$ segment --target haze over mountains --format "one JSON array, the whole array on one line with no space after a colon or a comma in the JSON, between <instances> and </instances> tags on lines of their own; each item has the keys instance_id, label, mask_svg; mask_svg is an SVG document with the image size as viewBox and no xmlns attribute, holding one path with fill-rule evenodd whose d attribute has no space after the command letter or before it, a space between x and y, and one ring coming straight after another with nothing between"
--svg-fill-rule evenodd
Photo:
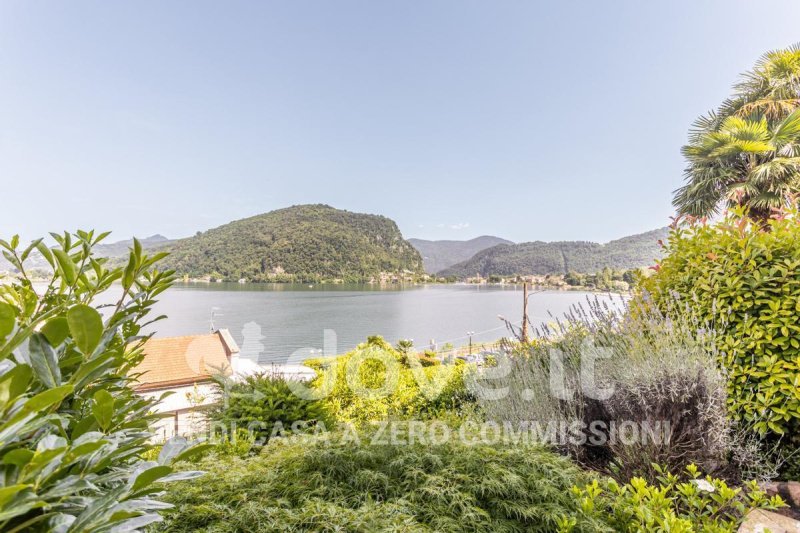
<instances>
[{"instance_id":1,"label":"haze over mountains","mask_svg":"<svg viewBox=\"0 0 800 533\"><path fill-rule=\"evenodd\" d=\"M426 272L435 274L449 267L466 260L483 250L499 244L513 244L513 242L495 236L481 236L466 241L450 240L439 240L435 241L412 238L408 239L409 243L421 253Z\"/></svg>"},{"instance_id":2,"label":"haze over mountains","mask_svg":"<svg viewBox=\"0 0 800 533\"><path fill-rule=\"evenodd\" d=\"M171 252L161 265L188 277L230 280L298 282L332 280L360 282L380 279L382 273L393 273L403 277L426 273L459 279L475 276L492 276L564 274L570 271L592 274L607 268L622 270L650 266L662 253L657 241L664 238L667 232L665 228L623 238L604 244L580 241L514 243L496 236L483 236L464 241L446 240L404 239L395 222L384 216L349 212L320 204L293 206L229 223L183 239L171 240L161 235L139 239L145 249ZM133 242L129 239L96 246L96 254L115 259L126 255ZM46 262L34 252L27 262L33 268L46 268ZM10 264L0 257L0 271L10 268Z\"/></svg>"},{"instance_id":3,"label":"haze over mountains","mask_svg":"<svg viewBox=\"0 0 800 533\"><path fill-rule=\"evenodd\" d=\"M128 251L133 245L133 238L105 244L100 244L94 249L98 255L109 257L118 257L126 255ZM159 234L158 234L138 240L144 249L150 249L164 247L168 245L173 241Z\"/></svg>"},{"instance_id":4,"label":"haze over mountains","mask_svg":"<svg viewBox=\"0 0 800 533\"><path fill-rule=\"evenodd\" d=\"M604 244L582 241L543 242L539 241L508 245L502 244L481 251L471 258L441 271L439 275L463 278L478 275L483 276L498 275L502 276L525 275L565 274L570 271L582 273L595 273L606 268L618 270L634 269L652 265L662 254L658 240L666 237L668 228L662 228L614 240Z\"/></svg>"}]
</instances>

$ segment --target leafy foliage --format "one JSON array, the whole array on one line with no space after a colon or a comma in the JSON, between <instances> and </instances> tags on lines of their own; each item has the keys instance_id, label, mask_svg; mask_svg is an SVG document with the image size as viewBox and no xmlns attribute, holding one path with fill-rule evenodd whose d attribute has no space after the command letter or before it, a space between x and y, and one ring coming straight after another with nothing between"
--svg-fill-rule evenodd
<instances>
[{"instance_id":1,"label":"leafy foliage","mask_svg":"<svg viewBox=\"0 0 800 533\"><path fill-rule=\"evenodd\" d=\"M708 216L717 212L720 204L725 203L729 206L747 206L749 215L763 221L769 217L772 209L784 206L788 196L800 192L800 109L800 47L794 46L787 49L769 52L762 57L751 71L747 72L736 87L734 96L723 103L718 110L700 118L695 122L687 145L683 147L683 153L687 160L686 185L677 190L673 202L681 215Z\"/></svg>"},{"instance_id":2,"label":"leafy foliage","mask_svg":"<svg viewBox=\"0 0 800 533\"><path fill-rule=\"evenodd\" d=\"M746 513L753 509L774 509L786 506L779 496L769 498L754 481L741 488L730 487L721 479L703 478L695 465L687 465L685 475L690 481L680 482L679 477L655 465L656 470L660 473L658 482L652 485L642 478L632 478L629 483L621 485L612 480L602 486L596 479L583 487L574 487L573 492L580 502L581 515L609 521L615 531L634 533L642 531L666 531L678 533L736 533ZM576 518L564 517L559 530L563 533L573 532L578 522Z\"/></svg>"},{"instance_id":3,"label":"leafy foliage","mask_svg":"<svg viewBox=\"0 0 800 533\"><path fill-rule=\"evenodd\" d=\"M714 327L718 334L717 342L723 364L728 374L728 400L731 416L745 421L762 433L792 434L800 431L800 328L796 319L800 306L800 229L797 212L793 210L778 219L768 220L765 232L761 224L749 221L738 209L716 225L697 224L676 227L670 234L666 247L667 256L659 263L657 273L642 282L642 288L665 313L688 316L702 326Z\"/></svg>"},{"instance_id":4,"label":"leafy foliage","mask_svg":"<svg viewBox=\"0 0 800 533\"><path fill-rule=\"evenodd\" d=\"M318 424L325 426L331 426L331 419L324 404L318 400L307 400L296 395L283 377L264 373L265 374L250 375L239 381L220 379L218 386L222 400L209 414L211 420L222 426L238 439L242 437L232 428L247 429L263 443L276 435L287 435L292 433L292 429L309 429Z\"/></svg>"},{"instance_id":5,"label":"leafy foliage","mask_svg":"<svg viewBox=\"0 0 800 533\"><path fill-rule=\"evenodd\" d=\"M701 477L696 467L689 465L684 476L695 480L684 482L655 465L661 475L654 485L638 477L625 484L597 478L575 467L570 461L536 446L524 444L463 444L456 440L440 445L373 443L372 434L362 433L353 441L341 441L339 434L331 438L274 439L258 457L246 458L211 456L199 464L210 473L208 484L174 484L168 497L177 509L159 529L168 532L209 531L231 533L250 531L338 531L369 532L376 531L519 532L619 532L657 531L733 533L747 510L757 508L773 509L784 505L778 496L770 499L753 482L742 488L731 488L722 480Z\"/></svg>"},{"instance_id":6,"label":"leafy foliage","mask_svg":"<svg viewBox=\"0 0 800 533\"><path fill-rule=\"evenodd\" d=\"M155 270L154 265L162 256L145 257L138 242L134 242L125 268L106 269L104 260L93 257L93 247L107 235L80 231L75 234L52 235L58 245L49 249L40 239L20 250L18 237L0 243L5 258L21 272L18 277L0 281L0 475L0 530L73 532L96 531L133 531L160 519L158 512L167 505L153 498L161 490L153 483L195 477L193 472L173 473L169 463L190 453L185 440L172 440L164 446L156 461L145 461L140 457L150 449L148 424L153 420L153 402L135 395L128 374L142 358L141 328L157 296L172 283L172 272ZM54 271L44 290L36 291L22 263L36 249ZM91 303L104 291L120 291L119 301L101 314Z\"/></svg>"},{"instance_id":7,"label":"leafy foliage","mask_svg":"<svg viewBox=\"0 0 800 533\"><path fill-rule=\"evenodd\" d=\"M543 242L539 241L509 245L501 244L480 252L468 260L441 271L439 275L464 278L478 274L485 277L491 276L566 274L571 271L586 273L600 272L605 268L621 270L650 266L661 254L657 241L666 235L666 229L660 229L641 234L630 236L603 244L576 241L554 242Z\"/></svg>"},{"instance_id":8,"label":"leafy foliage","mask_svg":"<svg viewBox=\"0 0 800 533\"><path fill-rule=\"evenodd\" d=\"M426 356L419 357L396 350L379 336L370 338L351 352L337 358L317 359L306 361L306 365L316 370L318 375L311 384L324 394L324 401L330 413L338 420L352 422L366 422L382 420L389 418L408 418L429 416L443 409L456 409L470 399L464 384L466 365L437 365Z\"/></svg>"},{"instance_id":9,"label":"leafy foliage","mask_svg":"<svg viewBox=\"0 0 800 533\"><path fill-rule=\"evenodd\" d=\"M178 509L164 524L163 530L171 532L212 531L223 533L262 531L370 532L375 531L419 532L441 531L456 532L555 531L560 516L578 514L577 502L570 493L570 486L584 484L589 478L567 460L537 447L527 446L445 444L440 446L371 444L369 435L362 435L360 443L343 443L306 438L298 440L275 439L256 457L243 460L210 458L199 466L209 471L208 484L177 484L168 496ZM597 518L579 516L576 531L613 531Z\"/></svg>"},{"instance_id":10,"label":"leafy foliage","mask_svg":"<svg viewBox=\"0 0 800 533\"><path fill-rule=\"evenodd\" d=\"M222 455L230 455L242 457L248 456L254 448L258 439L258 433L243 428L238 428L230 433L220 435L215 444L213 450Z\"/></svg>"},{"instance_id":11,"label":"leafy foliage","mask_svg":"<svg viewBox=\"0 0 800 533\"><path fill-rule=\"evenodd\" d=\"M418 253L402 236L395 223L386 217L348 212L323 205L301 205L278 210L227 224L186 239L171 242L167 247L171 253L164 263L180 273L195 277L210 276L226 280L246 279L250 281L315 281L339 279L346 281L367 281L383 272L398 272L405 270L422 273L422 261Z\"/></svg>"}]
</instances>

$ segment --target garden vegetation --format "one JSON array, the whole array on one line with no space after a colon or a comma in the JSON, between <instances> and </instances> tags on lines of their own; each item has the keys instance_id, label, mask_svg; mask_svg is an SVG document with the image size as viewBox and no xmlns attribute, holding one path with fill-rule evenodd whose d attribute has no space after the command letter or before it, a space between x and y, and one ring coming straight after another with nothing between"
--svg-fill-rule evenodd
<instances>
[{"instance_id":1,"label":"garden vegetation","mask_svg":"<svg viewBox=\"0 0 800 533\"><path fill-rule=\"evenodd\" d=\"M40 239L21 249L18 237L0 243L4 256L18 269L19 275L0 284L0 530L7 532L53 531L58 533L120 531L134 531L161 519L159 512L170 506L158 500L163 482L194 478L201 473L187 470L174 473L170 463L202 450L189 448L185 440L178 438L166 444L152 461L141 458L152 449L150 425L155 419L153 402L134 394L130 372L142 358L142 345L146 338L140 334L157 296L171 285L173 273L154 268L160 256L146 257L136 241L125 268L106 268L104 260L93 257L93 247L107 235L80 231L75 234L52 235L58 245L48 248ZM25 269L24 261L36 249L52 267L51 277L42 290L35 288ZM100 313L92 302L101 293L111 290L118 292L117 302Z\"/></svg>"},{"instance_id":2,"label":"garden vegetation","mask_svg":"<svg viewBox=\"0 0 800 533\"><path fill-rule=\"evenodd\" d=\"M333 426L334 420L329 414L326 406L322 401L302 398L297 395L286 379L281 376L268 373L262 373L235 380L222 377L218 378L217 393L221 400L209 413L209 418L220 435L235 441L242 438L241 430L255 441L264 443L274 436L286 436L299 431L313 431L318 424L321 429Z\"/></svg>"},{"instance_id":3,"label":"garden vegetation","mask_svg":"<svg viewBox=\"0 0 800 533\"><path fill-rule=\"evenodd\" d=\"M756 508L772 509L783 505L778 497L770 499L754 484L733 489L719 479L702 479L714 488L713 494L690 481L683 482L663 469L661 478L652 484L638 477L621 484L596 477L563 457L536 445L515 443L467 444L457 441L435 445L375 443L369 430L352 440L341 441L341 434L272 440L258 456L246 458L211 455L192 467L209 471L207 483L179 483L168 495L176 510L158 530L176 533L198 531L240 533L256 531L375 532L585 532L608 533L627 531L734 532L746 511ZM702 477L697 468L690 464L685 477L689 479Z\"/></svg>"},{"instance_id":4,"label":"garden vegetation","mask_svg":"<svg viewBox=\"0 0 800 533\"><path fill-rule=\"evenodd\" d=\"M743 211L732 211L722 222L712 225L699 222L675 226L665 245L668 254L658 265L657 273L642 282L642 299L651 299L669 315L685 317L706 328L712 328L718 333L717 344L721 365L727 376L729 417L746 422L762 435L782 437L788 452L793 453L800 430L800 329L797 320L800 305L800 223L796 209L789 209L766 222L750 220Z\"/></svg>"},{"instance_id":5,"label":"garden vegetation","mask_svg":"<svg viewBox=\"0 0 800 533\"><path fill-rule=\"evenodd\" d=\"M454 365L440 365L437 360L418 355L408 348L395 349L379 336L373 336L352 351L342 356L309 360L306 364L317 371L318 375L311 384L319 393L329 413L337 420L357 424L389 419L430 418L444 411L456 411L469 402L470 396L465 387L465 374L470 368L459 361Z\"/></svg>"},{"instance_id":6,"label":"garden vegetation","mask_svg":"<svg viewBox=\"0 0 800 533\"><path fill-rule=\"evenodd\" d=\"M156 531L177 532L325 531L616 532L734 533L749 510L782 507L780 497L768 498L756 482L775 476L775 459L763 446L777 443L791 451L800 429L800 230L796 198L800 125L797 104L800 52L796 48L767 54L717 112L701 120L686 149L688 182L674 200L682 214L707 215L725 203L731 210L714 225L692 217L673 224L654 274L642 279L631 307L611 308L593 302L542 328L534 342L504 343L513 349L483 365L443 365L404 342L393 347L376 336L341 357L308 361L318 375L308 384L260 374L235 383L221 382L223 399L211 419L234 429L217 443L194 448L179 438L156 448L150 442L154 403L133 393L131 370L142 359L143 327L157 296L171 285L173 273L155 268L161 255L146 257L135 240L126 267L110 268L91 251L104 236L85 232L55 236L54 248L37 241L21 250L17 237L0 245L20 275L0 285L0 531ZM269 277L289 265L291 276L361 278L382 270L419 269L419 259L387 219L341 213L324 206L301 206L282 213L291 224L282 225L268 215L237 222L177 244L172 264L226 277ZM669 422L669 432L626 441L607 433L601 442L519 442L505 437L488 443L469 425L485 421L516 426L532 422L578 424L630 422L641 431L648 422ZM375 422L429 420L474 438L377 443ZM35 250L49 263L53 273L44 291L35 290L23 263ZM220 261L240 226L256 227L261 242L238 242L237 262ZM488 265L494 255L516 272L524 257L501 245L483 255ZM118 303L100 311L94 301L101 292L120 289ZM597 250L588 243L573 257L590 260ZM560 257L562 272L571 269L557 246L543 260ZM310 435L307 430L324 426L332 431ZM261 425L256 433L243 431L255 421ZM320 220L330 232L317 235ZM288 430L299 421L303 431Z\"/></svg>"}]
</instances>

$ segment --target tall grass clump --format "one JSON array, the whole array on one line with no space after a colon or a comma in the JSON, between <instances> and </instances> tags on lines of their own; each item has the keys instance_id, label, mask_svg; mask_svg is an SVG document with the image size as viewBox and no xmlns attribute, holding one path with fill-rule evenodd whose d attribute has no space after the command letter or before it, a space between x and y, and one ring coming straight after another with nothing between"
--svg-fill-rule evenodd
<instances>
[{"instance_id":1,"label":"tall grass clump","mask_svg":"<svg viewBox=\"0 0 800 533\"><path fill-rule=\"evenodd\" d=\"M726 416L726 378L718 364L715 333L686 320L668 318L657 309L644 306L629 310L624 302L616 306L594 300L575 308L564 319L539 329L537 342L504 358L501 363L480 385L488 393L478 394L481 406L489 419L518 426L556 427L554 444L586 466L608 473L624 481L636 475L652 480L657 476L651 464L665 465L670 471L684 471L689 464L695 464L706 472L735 479L746 477L769 477L774 473L751 449L759 447ZM552 440L554 431L544 435Z\"/></svg>"}]
</instances>

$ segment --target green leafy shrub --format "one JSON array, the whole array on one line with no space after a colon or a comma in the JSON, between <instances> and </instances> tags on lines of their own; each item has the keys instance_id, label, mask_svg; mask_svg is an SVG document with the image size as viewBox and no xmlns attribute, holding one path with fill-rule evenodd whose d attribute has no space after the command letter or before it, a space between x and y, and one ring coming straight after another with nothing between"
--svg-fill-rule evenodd
<instances>
[{"instance_id":1,"label":"green leafy shrub","mask_svg":"<svg viewBox=\"0 0 800 533\"><path fill-rule=\"evenodd\" d=\"M422 366L436 366L441 364L441 361L437 358L437 354L433 351L427 349L422 355L418 355L418 359Z\"/></svg>"},{"instance_id":2,"label":"green leafy shrub","mask_svg":"<svg viewBox=\"0 0 800 533\"><path fill-rule=\"evenodd\" d=\"M141 452L140 457L145 461L157 461L159 456L162 449L162 445L154 445Z\"/></svg>"},{"instance_id":3,"label":"green leafy shrub","mask_svg":"<svg viewBox=\"0 0 800 533\"><path fill-rule=\"evenodd\" d=\"M238 428L230 434L227 433L220 435L218 440L216 441L214 451L223 455L230 455L243 457L249 455L253 449L257 439L257 433L243 428Z\"/></svg>"},{"instance_id":4,"label":"green leafy shrub","mask_svg":"<svg viewBox=\"0 0 800 533\"><path fill-rule=\"evenodd\" d=\"M208 415L218 429L223 430L228 440L237 440L239 436L237 429L248 430L262 443L267 441L272 436L291 434L294 431L310 429L319 424L330 426L332 422L323 401L303 399L294 392L285 378L267 373L246 376L241 382L222 378L217 383L221 401Z\"/></svg>"},{"instance_id":5,"label":"green leafy shrub","mask_svg":"<svg viewBox=\"0 0 800 533\"><path fill-rule=\"evenodd\" d=\"M136 240L126 267L107 269L104 260L93 257L92 248L106 236L80 231L75 234L53 235L58 245L50 249L40 240L21 250L18 237L0 243L4 255L19 273L0 282L0 495L0 531L28 531L82 532L86 531L133 530L160 519L158 511L166 506L154 498L161 489L153 483L196 477L196 472L173 473L169 463L192 452L183 438L167 442L153 460L143 460L151 446L148 425L154 419L153 402L134 394L130 372L143 358L141 328L157 296L171 285L173 274L152 268L161 256L146 257ZM33 253L39 253L52 267L51 279L37 292L25 269L25 260ZM119 295L116 305L105 308L103 316L92 304L95 297L109 290Z\"/></svg>"},{"instance_id":6,"label":"green leafy shrub","mask_svg":"<svg viewBox=\"0 0 800 533\"><path fill-rule=\"evenodd\" d=\"M329 412L338 420L352 422L366 422L397 418L425 417L444 408L456 409L470 399L465 387L464 377L468 367L464 365L429 365L415 356L409 356L396 350L379 336L373 336L348 354L334 358L306 360L306 365L314 369L318 375L311 383L323 397Z\"/></svg>"},{"instance_id":7,"label":"green leafy shrub","mask_svg":"<svg viewBox=\"0 0 800 533\"><path fill-rule=\"evenodd\" d=\"M702 478L695 465L688 465L685 473L690 481L680 482L678 477L659 467L654 467L661 474L657 483L650 484L642 478L632 478L629 483L619 484L613 480L601 484L597 479L582 487L573 487L573 493L580 503L581 515L607 521L617 532L666 531L680 533L736 533L747 512L754 509L776 509L786 505L779 496L768 497L758 486L756 482L752 482L743 487L731 488L722 480L708 477ZM578 521L576 517L564 517L561 522L560 533L568 533L574 531Z\"/></svg>"},{"instance_id":8,"label":"green leafy shrub","mask_svg":"<svg viewBox=\"0 0 800 533\"><path fill-rule=\"evenodd\" d=\"M687 316L702 326L712 327L718 332L717 347L721 354L721 361L728 375L728 402L731 415L750 424L761 433L798 434L800 430L800 326L797 319L800 308L800 228L797 211L793 211L760 224L749 220L742 211L735 211L715 225L699 223L677 226L671 231L665 246L666 256L658 264L656 274L641 281L642 299L651 298L666 314Z\"/></svg>"},{"instance_id":9,"label":"green leafy shrub","mask_svg":"<svg viewBox=\"0 0 800 533\"><path fill-rule=\"evenodd\" d=\"M177 509L160 528L170 532L210 531L225 533L260 531L371 532L375 531L420 532L442 531L447 532L551 532L556 530L561 515L577 516L576 531L612 532L601 517L579 516L578 502L569 491L573 485L586 485L590 478L566 459L537 447L525 446L445 444L440 446L371 444L363 433L361 443L331 441L318 438L273 439L256 458L209 458L199 464L210 473L203 484L181 483L171 487L169 499Z\"/></svg>"}]
</instances>

